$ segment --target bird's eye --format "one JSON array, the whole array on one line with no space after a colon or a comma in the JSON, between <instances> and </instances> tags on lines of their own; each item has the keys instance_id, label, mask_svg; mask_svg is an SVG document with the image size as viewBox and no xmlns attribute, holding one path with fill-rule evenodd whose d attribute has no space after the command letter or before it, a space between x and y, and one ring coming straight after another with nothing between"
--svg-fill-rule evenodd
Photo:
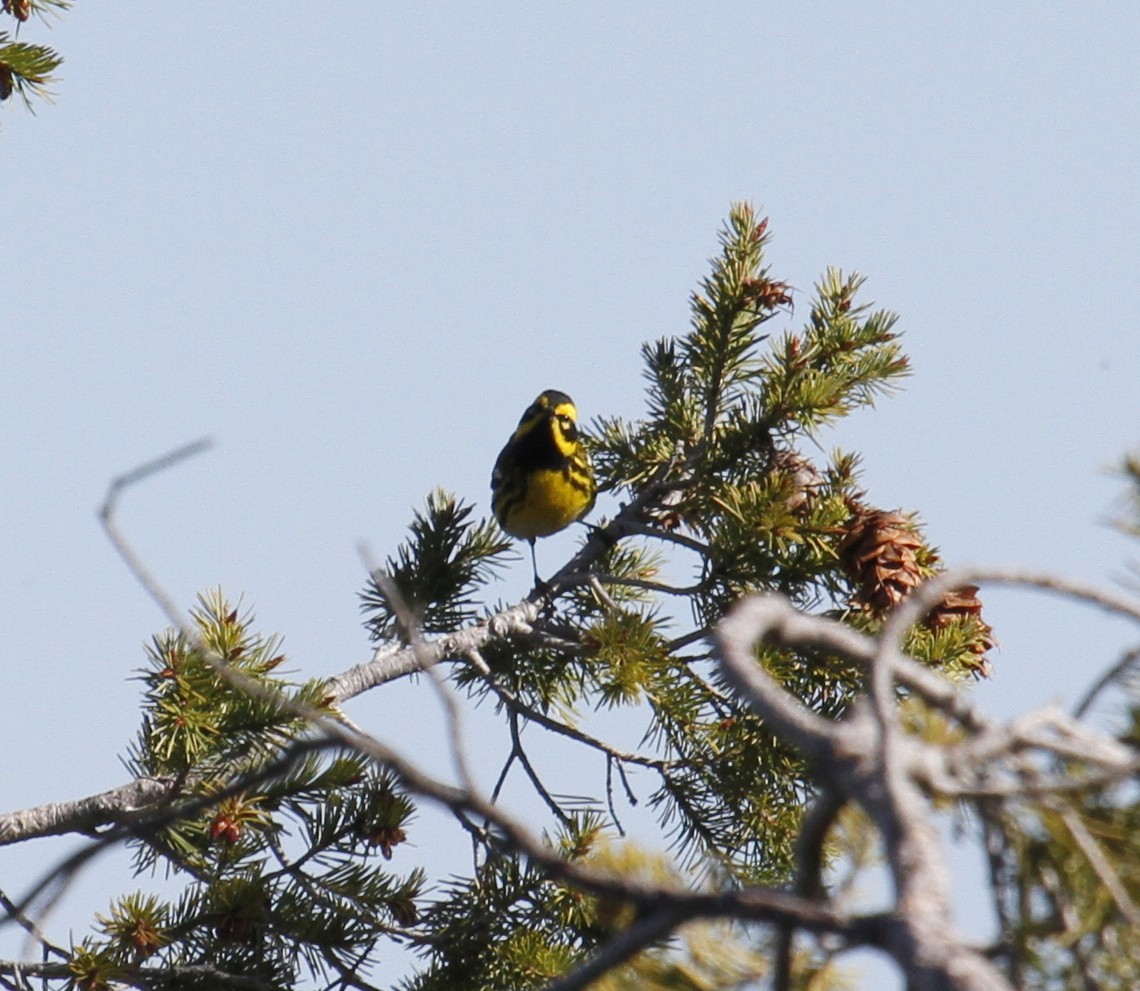
<instances>
[{"instance_id":1,"label":"bird's eye","mask_svg":"<svg viewBox=\"0 0 1140 991\"><path fill-rule=\"evenodd\" d=\"M574 440L576 436L576 426L574 421L569 416L561 415L557 417L562 434L569 440Z\"/></svg>"}]
</instances>

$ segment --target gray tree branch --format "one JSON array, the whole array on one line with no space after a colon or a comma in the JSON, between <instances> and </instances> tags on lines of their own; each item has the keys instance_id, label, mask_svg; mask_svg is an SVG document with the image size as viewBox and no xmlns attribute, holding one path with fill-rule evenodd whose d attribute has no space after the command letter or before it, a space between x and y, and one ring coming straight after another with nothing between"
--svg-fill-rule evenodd
<instances>
[{"instance_id":1,"label":"gray tree branch","mask_svg":"<svg viewBox=\"0 0 1140 991\"><path fill-rule=\"evenodd\" d=\"M758 667L755 645L774 636L782 643L823 645L853 660L866 660L867 644L835 621L801 616L787 600L778 596L756 596L740 601L718 627L716 638L722 669L748 703L777 733L804 751L826 783L859 804L881 833L895 887L894 921L885 948L901 966L913 991L1008 991L1009 986L998 969L957 934L952 925L946 860L922 785L927 759L923 743L901 732L881 733L880 721L886 714L864 704L856 704L847 718L835 724L807 711Z\"/></svg>"}]
</instances>

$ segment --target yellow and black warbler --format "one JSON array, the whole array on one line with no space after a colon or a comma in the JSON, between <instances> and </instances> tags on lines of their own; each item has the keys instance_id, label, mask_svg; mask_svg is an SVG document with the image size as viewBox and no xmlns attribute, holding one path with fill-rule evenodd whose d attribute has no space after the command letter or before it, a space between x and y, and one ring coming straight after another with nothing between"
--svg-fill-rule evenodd
<instances>
[{"instance_id":1,"label":"yellow and black warbler","mask_svg":"<svg viewBox=\"0 0 1140 991\"><path fill-rule=\"evenodd\" d=\"M536 583L539 582L534 550L535 539L553 534L585 516L593 507L596 495L596 485L589 457L579 437L576 408L568 394L555 390L545 390L524 412L514 432L496 460L491 480L493 513L505 532L530 543Z\"/></svg>"}]
</instances>

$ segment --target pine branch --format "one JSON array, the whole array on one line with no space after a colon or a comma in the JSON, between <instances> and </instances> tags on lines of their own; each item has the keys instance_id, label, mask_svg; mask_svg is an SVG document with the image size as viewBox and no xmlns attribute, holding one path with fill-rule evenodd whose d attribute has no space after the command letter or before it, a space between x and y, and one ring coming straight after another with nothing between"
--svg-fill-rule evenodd
<instances>
[{"instance_id":1,"label":"pine branch","mask_svg":"<svg viewBox=\"0 0 1140 991\"><path fill-rule=\"evenodd\" d=\"M410 527L411 535L381 569L370 568L373 574L385 574L420 632L444 634L472 621L477 616L472 595L504 565L511 544L490 521L475 522L471 519L473 507L440 490L429 495L425 512L416 514ZM362 609L372 615L366 624L375 639L389 640L399 631L400 623L390 592L374 580L362 596Z\"/></svg>"},{"instance_id":2,"label":"pine branch","mask_svg":"<svg viewBox=\"0 0 1140 991\"><path fill-rule=\"evenodd\" d=\"M14 92L20 96L29 110L34 110L31 100L33 96L50 101L51 95L48 87L56 81L53 74L63 60L61 56L49 47L14 40L7 32L0 31L0 101L7 100Z\"/></svg>"}]
</instances>

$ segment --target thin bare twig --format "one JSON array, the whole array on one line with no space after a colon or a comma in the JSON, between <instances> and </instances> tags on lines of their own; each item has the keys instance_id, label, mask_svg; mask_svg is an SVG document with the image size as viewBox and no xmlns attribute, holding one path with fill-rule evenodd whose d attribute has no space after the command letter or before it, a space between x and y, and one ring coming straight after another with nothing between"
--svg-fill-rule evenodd
<instances>
[{"instance_id":1,"label":"thin bare twig","mask_svg":"<svg viewBox=\"0 0 1140 991\"><path fill-rule=\"evenodd\" d=\"M1063 773L1055 775L1039 774L1026 778L988 783L963 782L955 783L942 780L933 783L933 791L944 797L959 799L1009 799L1022 798L1039 799L1067 794L1085 793L1117 784L1140 772L1140 757L1125 768L1114 767L1080 774Z\"/></svg>"},{"instance_id":2,"label":"thin bare twig","mask_svg":"<svg viewBox=\"0 0 1140 991\"><path fill-rule=\"evenodd\" d=\"M617 762L616 766L618 771L619 778L623 787L628 803L632 806L638 806L638 800L632 789L628 779L626 770L624 766L621 762Z\"/></svg>"},{"instance_id":3,"label":"thin bare twig","mask_svg":"<svg viewBox=\"0 0 1140 991\"><path fill-rule=\"evenodd\" d=\"M669 641L666 645L667 649L671 654L691 644L709 638L709 629L706 627L701 627L681 636Z\"/></svg>"},{"instance_id":4,"label":"thin bare twig","mask_svg":"<svg viewBox=\"0 0 1140 991\"><path fill-rule=\"evenodd\" d=\"M679 767L680 761L651 757L620 749L599 738L553 718L521 701L515 693L491 677L489 669L485 678L489 687L507 709L552 732L588 746L623 763L647 767L663 772Z\"/></svg>"},{"instance_id":5,"label":"thin bare twig","mask_svg":"<svg viewBox=\"0 0 1140 991\"><path fill-rule=\"evenodd\" d=\"M637 524L629 526L629 533L644 536L670 543L692 550L707 559L712 556L713 550L711 546L694 538L689 537L674 530L668 530L646 524Z\"/></svg>"},{"instance_id":6,"label":"thin bare twig","mask_svg":"<svg viewBox=\"0 0 1140 991\"><path fill-rule=\"evenodd\" d=\"M1122 916L1134 927L1140 927L1140 910L1132 900L1119 876L1084 823L1071 807L1050 803L1059 815L1095 873L1111 896Z\"/></svg>"},{"instance_id":7,"label":"thin bare twig","mask_svg":"<svg viewBox=\"0 0 1140 991\"><path fill-rule=\"evenodd\" d=\"M606 790L607 806L611 820L619 835L624 838L626 833L620 819L617 815L613 798L613 771L614 761L612 757L606 756Z\"/></svg>"},{"instance_id":8,"label":"thin bare twig","mask_svg":"<svg viewBox=\"0 0 1140 991\"><path fill-rule=\"evenodd\" d=\"M996 584L1033 588L1081 601L1098 607L1108 612L1140 621L1140 601L1113 593L1093 585L1030 569L968 567L945 572L925 581L900 603L889 616L881 637L891 642L897 651L907 630L920 620L950 592L967 585Z\"/></svg>"},{"instance_id":9,"label":"thin bare twig","mask_svg":"<svg viewBox=\"0 0 1140 991\"><path fill-rule=\"evenodd\" d=\"M51 942L41 930L4 892L0 890L0 905L17 924L24 929L30 939L41 946L46 959L47 954L52 954L66 960L71 956L67 951Z\"/></svg>"},{"instance_id":10,"label":"thin bare twig","mask_svg":"<svg viewBox=\"0 0 1140 991\"><path fill-rule=\"evenodd\" d=\"M1134 648L1124 653L1118 662L1107 670L1088 690L1073 711L1074 718L1080 719L1084 716L1103 692L1122 678L1140 662L1140 648Z\"/></svg>"},{"instance_id":11,"label":"thin bare twig","mask_svg":"<svg viewBox=\"0 0 1140 991\"><path fill-rule=\"evenodd\" d=\"M620 613L620 608L604 587L596 574L592 574L588 576L588 583L595 594L599 599L611 613Z\"/></svg>"},{"instance_id":12,"label":"thin bare twig","mask_svg":"<svg viewBox=\"0 0 1140 991\"><path fill-rule=\"evenodd\" d=\"M474 790L474 781L467 759L467 748L463 737L462 714L455 697L438 671L437 658L432 656L425 643L418 622L389 575L378 568L370 568L371 577L387 600L405 637L409 641L422 671L426 672L443 707L447 728L451 758L460 781L467 790ZM366 557L366 553L362 548L362 555Z\"/></svg>"},{"instance_id":13,"label":"thin bare twig","mask_svg":"<svg viewBox=\"0 0 1140 991\"><path fill-rule=\"evenodd\" d=\"M595 576L596 580L612 585L629 587L676 596L691 596L699 593L707 589L708 583L703 581L694 585L681 587L668 585L660 582L632 577L603 574Z\"/></svg>"},{"instance_id":14,"label":"thin bare twig","mask_svg":"<svg viewBox=\"0 0 1140 991\"><path fill-rule=\"evenodd\" d=\"M518 752L512 747L491 792L490 799L491 803L497 803L511 767L518 758Z\"/></svg>"},{"instance_id":15,"label":"thin bare twig","mask_svg":"<svg viewBox=\"0 0 1140 991\"><path fill-rule=\"evenodd\" d=\"M519 762L536 792L555 816L565 825L571 825L572 819L556 802L541 780L531 763L522 744L517 713L510 710L508 718L512 743L512 752L517 755Z\"/></svg>"},{"instance_id":16,"label":"thin bare twig","mask_svg":"<svg viewBox=\"0 0 1140 991\"><path fill-rule=\"evenodd\" d=\"M548 984L543 991L581 991L594 981L622 964L676 928L686 915L667 903L658 910L647 914L620 931L591 956Z\"/></svg>"},{"instance_id":17,"label":"thin bare twig","mask_svg":"<svg viewBox=\"0 0 1140 991\"><path fill-rule=\"evenodd\" d=\"M99 514L105 533L128 568L142 587L159 606L172 624L183 629L187 624L178 607L152 575L120 531L115 515L120 497L126 489L160 472L209 449L214 442L209 438L203 438L180 447L119 476L111 482Z\"/></svg>"}]
</instances>

